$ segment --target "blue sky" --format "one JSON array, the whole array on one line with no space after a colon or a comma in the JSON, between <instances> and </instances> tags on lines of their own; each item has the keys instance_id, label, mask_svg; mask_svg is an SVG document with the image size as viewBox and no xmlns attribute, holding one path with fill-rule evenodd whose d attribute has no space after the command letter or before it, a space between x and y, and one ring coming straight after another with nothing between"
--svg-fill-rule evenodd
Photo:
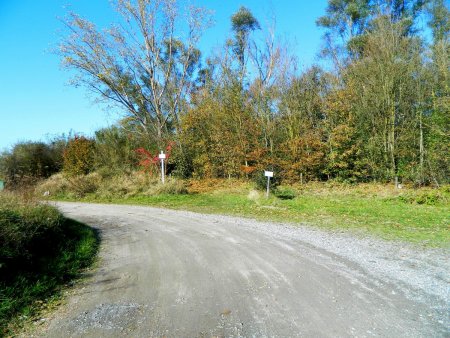
<instances>
[{"instance_id":1,"label":"blue sky","mask_svg":"<svg viewBox=\"0 0 450 338\"><path fill-rule=\"evenodd\" d=\"M67 85L72 75L59 67L59 58L50 51L57 47L63 27L58 18L64 17L69 9L103 27L114 21L116 16L108 0L79 0L75 1L61 0L0 0L0 150L8 148L19 141L32 140L45 140L49 137L72 131L91 135L95 130L113 123L120 117L120 111L106 111L105 107L96 105L83 88L75 88ZM204 34L200 47L204 55L208 55L214 47L222 44L230 34L230 16L242 5L248 7L262 24L274 13L276 18L276 34L291 41L301 69L314 63L321 44L321 36L323 32L316 27L315 20L324 13L327 0L249 0L245 1L225 0L198 0L194 2L214 11L215 25Z\"/></svg>"}]
</instances>

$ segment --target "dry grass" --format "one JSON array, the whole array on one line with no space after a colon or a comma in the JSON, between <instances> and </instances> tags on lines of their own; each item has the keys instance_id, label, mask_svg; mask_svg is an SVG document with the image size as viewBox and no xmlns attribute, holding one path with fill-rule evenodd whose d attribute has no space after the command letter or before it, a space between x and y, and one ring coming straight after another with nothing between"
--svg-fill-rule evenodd
<instances>
[{"instance_id":1,"label":"dry grass","mask_svg":"<svg viewBox=\"0 0 450 338\"><path fill-rule=\"evenodd\" d=\"M47 191L51 196L61 196L65 194L69 189L69 183L62 173L58 173L53 175L49 178L37 184L35 188L35 192L38 197L44 196Z\"/></svg>"},{"instance_id":2,"label":"dry grass","mask_svg":"<svg viewBox=\"0 0 450 338\"><path fill-rule=\"evenodd\" d=\"M87 194L96 192L101 185L103 179L98 173L92 173L87 175L67 176L62 173L59 173L52 176L48 179L38 184L35 189L36 196L46 196L46 195L58 197L68 195L72 197L80 198L86 196Z\"/></svg>"},{"instance_id":3,"label":"dry grass","mask_svg":"<svg viewBox=\"0 0 450 338\"><path fill-rule=\"evenodd\" d=\"M165 194L184 194L188 193L187 184L185 181L175 179L170 177L166 180L165 185L161 184L159 177L153 177L145 173L139 172L134 172L117 175L104 175L96 172L86 175L74 176L72 177L59 173L42 182L35 187L35 194L39 197L47 195L54 198L82 198L89 196L103 198L127 198L137 196L149 196Z\"/></svg>"},{"instance_id":4,"label":"dry grass","mask_svg":"<svg viewBox=\"0 0 450 338\"><path fill-rule=\"evenodd\" d=\"M189 193L237 193L250 188L253 185L247 181L243 180L233 179L191 179L189 183L188 189Z\"/></svg>"},{"instance_id":5,"label":"dry grass","mask_svg":"<svg viewBox=\"0 0 450 338\"><path fill-rule=\"evenodd\" d=\"M300 195L310 195L326 197L331 195L336 197L341 196L358 196L368 198L372 197L377 198L399 198L406 197L414 199L426 195L438 195L445 201L450 190L449 186L444 186L438 189L429 187L415 188L412 186L407 185L402 187L401 189L395 188L393 184L370 183L348 184L330 181L331 182L309 182L302 185L298 184L289 186Z\"/></svg>"},{"instance_id":6,"label":"dry grass","mask_svg":"<svg viewBox=\"0 0 450 338\"><path fill-rule=\"evenodd\" d=\"M145 193L151 186L157 183L157 180L146 174L141 172L133 172L125 174L116 175L109 177L104 178L97 192L98 195L106 197L130 197Z\"/></svg>"},{"instance_id":7,"label":"dry grass","mask_svg":"<svg viewBox=\"0 0 450 338\"><path fill-rule=\"evenodd\" d=\"M166 180L165 184L163 184L159 182L150 189L146 193L151 196L156 195L169 194L173 195L182 194L188 194L188 190L186 182L185 182L181 180L172 179L173 178Z\"/></svg>"}]
</instances>

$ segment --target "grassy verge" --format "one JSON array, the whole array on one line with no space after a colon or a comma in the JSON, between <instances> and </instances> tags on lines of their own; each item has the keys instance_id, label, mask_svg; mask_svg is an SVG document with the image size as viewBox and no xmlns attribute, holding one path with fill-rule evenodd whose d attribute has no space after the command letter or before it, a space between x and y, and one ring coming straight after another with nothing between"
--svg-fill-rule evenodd
<instances>
[{"instance_id":1,"label":"grassy verge","mask_svg":"<svg viewBox=\"0 0 450 338\"><path fill-rule=\"evenodd\" d=\"M343 229L365 234L371 234L387 239L402 240L426 246L437 247L448 247L450 242L450 210L448 200L449 193L447 188L439 190L425 189L419 190L409 189L397 190L381 185L363 185L355 186L314 184L293 188L293 199L283 199L272 196L268 200L262 194L252 190L251 185L233 182L228 187L201 189L189 194L164 194L148 196L139 195L114 197L94 193L85 195L82 201L93 202L146 205L168 208L189 210L199 212L241 216L264 220L298 223L304 223L337 231Z\"/></svg>"},{"instance_id":2,"label":"grassy verge","mask_svg":"<svg viewBox=\"0 0 450 338\"><path fill-rule=\"evenodd\" d=\"M35 318L46 305L47 301L58 298L64 285L73 279L79 277L82 269L90 265L94 260L98 245L98 238L96 232L87 226L72 220L63 218L57 210L47 205L43 205L28 201L24 201L12 195L0 194L0 336L13 335L16 330L25 323Z\"/></svg>"}]
</instances>

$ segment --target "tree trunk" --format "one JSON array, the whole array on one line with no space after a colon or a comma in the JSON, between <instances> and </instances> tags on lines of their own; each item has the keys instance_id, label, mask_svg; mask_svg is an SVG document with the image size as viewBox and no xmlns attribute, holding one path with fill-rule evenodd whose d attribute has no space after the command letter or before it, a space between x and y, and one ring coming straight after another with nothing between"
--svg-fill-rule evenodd
<instances>
[{"instance_id":1,"label":"tree trunk","mask_svg":"<svg viewBox=\"0 0 450 338\"><path fill-rule=\"evenodd\" d=\"M398 183L397 170L396 161L395 150L396 152L395 145L395 129L396 115L395 108L392 104L391 113L390 129L389 142L390 159L391 165L391 172L394 177L395 181L395 186L397 189Z\"/></svg>"},{"instance_id":2,"label":"tree trunk","mask_svg":"<svg viewBox=\"0 0 450 338\"><path fill-rule=\"evenodd\" d=\"M419 117L420 139L419 141L420 169L419 179L420 181L420 185L422 185L424 180L423 179L423 175L424 155L424 149L423 132L422 115L421 111Z\"/></svg>"}]
</instances>

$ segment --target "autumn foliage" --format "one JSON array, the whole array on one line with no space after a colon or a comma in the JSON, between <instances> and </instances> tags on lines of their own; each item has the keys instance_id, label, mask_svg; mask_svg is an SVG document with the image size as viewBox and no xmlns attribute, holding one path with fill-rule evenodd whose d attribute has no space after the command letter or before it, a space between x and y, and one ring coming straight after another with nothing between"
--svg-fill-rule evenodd
<instances>
[{"instance_id":1,"label":"autumn foliage","mask_svg":"<svg viewBox=\"0 0 450 338\"><path fill-rule=\"evenodd\" d=\"M69 141L63 155L64 161L64 166L63 164L64 171L70 175L84 175L88 173L93 170L95 142L89 139L82 136L80 137L77 136Z\"/></svg>"},{"instance_id":2,"label":"autumn foliage","mask_svg":"<svg viewBox=\"0 0 450 338\"><path fill-rule=\"evenodd\" d=\"M160 172L160 162L159 155L156 151L154 155L149 151L142 147L135 149L135 153L139 156L138 164L142 171L142 172L147 173L151 175L158 175ZM175 142L169 142L165 149L166 159L165 157L166 164L165 168L167 169L167 164L171 156L172 148Z\"/></svg>"},{"instance_id":3,"label":"autumn foliage","mask_svg":"<svg viewBox=\"0 0 450 338\"><path fill-rule=\"evenodd\" d=\"M61 47L63 63L78 74L77 80L107 100L124 108L123 118L117 125L97 132L94 141L81 137L71 140L64 155L64 171L76 175L99 169L112 175L139 169L151 175L160 174L158 151L166 147L168 172L183 178L217 179L260 179L264 170L274 170L276 178L288 183L334 180L350 182L409 182L418 186L446 184L449 180L448 131L450 111L449 38L448 9L442 0L372 1L329 0L323 17L318 18L317 23L325 32L325 43L321 55L328 59L327 66L313 65L308 68L300 67L288 43L278 38L273 27L267 27L246 8L242 6L230 19L230 36L216 52L204 57L196 47L202 31L209 25L208 12L200 9L190 13L190 39L179 40L177 30L184 25L177 23L182 6L178 1L149 1L136 4L119 1L119 12L132 21L127 32L118 26L111 30L97 31L94 25L73 14L66 23L71 33ZM427 34L416 26L426 18L429 29Z\"/></svg>"}]
</instances>

